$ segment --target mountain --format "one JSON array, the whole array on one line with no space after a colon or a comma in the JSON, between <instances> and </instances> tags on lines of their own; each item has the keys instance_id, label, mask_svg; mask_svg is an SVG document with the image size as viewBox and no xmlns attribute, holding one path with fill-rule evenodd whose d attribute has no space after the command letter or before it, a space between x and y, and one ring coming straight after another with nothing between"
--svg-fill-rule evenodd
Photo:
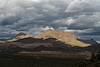
<instances>
[{"instance_id":1,"label":"mountain","mask_svg":"<svg viewBox=\"0 0 100 67\"><path fill-rule=\"evenodd\" d=\"M97 43L94 39L84 39L78 38L77 40L81 41L85 43L87 43L93 45L98 45L98 41Z\"/></svg>"},{"instance_id":2,"label":"mountain","mask_svg":"<svg viewBox=\"0 0 100 67\"><path fill-rule=\"evenodd\" d=\"M64 43L74 47L87 47L91 45L92 44L88 44L83 42L79 40L77 40L77 38L73 33L69 32L65 32L53 30L46 30L48 31L44 31L35 37L36 38L41 38L46 39L51 38L55 38L59 41L64 42Z\"/></svg>"},{"instance_id":3,"label":"mountain","mask_svg":"<svg viewBox=\"0 0 100 67\"><path fill-rule=\"evenodd\" d=\"M99 47L100 47L99 45L95 45L94 40L93 41L92 39L93 43L90 41L86 41L78 39L74 34L69 32L65 32L53 30L46 30L48 31L44 31L39 34L40 35L34 36L33 36L29 34L21 33L17 34L15 38L4 42L0 42L0 55L1 57L6 55L7 57L9 54L11 58L11 56L14 57L21 57L28 58L26 57L31 58L38 58L36 57L43 58L53 58L53 59L58 57L58 59L61 58L65 59L63 60L68 59L91 59L97 56L96 54L99 50L100 52ZM94 44L94 46L90 46L93 44Z\"/></svg>"},{"instance_id":4,"label":"mountain","mask_svg":"<svg viewBox=\"0 0 100 67\"><path fill-rule=\"evenodd\" d=\"M19 44L24 44L24 45L28 44L37 43L46 43L46 40L48 40L48 43L52 43L49 39L51 38L51 39L53 42L53 43L56 42L56 46L57 44L57 42L56 41L59 41L59 44L61 42L62 43L67 45L65 46L79 47L84 47L82 48L86 47L91 46L91 43L84 42L83 40L79 40L73 33L69 32L65 32L54 30L48 30L41 32L39 35L35 36L34 36L30 34L21 33L17 34L15 38L7 41L10 42L16 42L17 44L21 43ZM54 39L56 40L54 40L52 40L52 37Z\"/></svg>"},{"instance_id":5,"label":"mountain","mask_svg":"<svg viewBox=\"0 0 100 67\"><path fill-rule=\"evenodd\" d=\"M21 39L29 37L33 37L33 35L29 34L27 34L22 32L16 35L16 39Z\"/></svg>"},{"instance_id":6,"label":"mountain","mask_svg":"<svg viewBox=\"0 0 100 67\"><path fill-rule=\"evenodd\" d=\"M22 32L19 33L15 36L16 37L8 40L6 41L10 42L17 41L18 40L30 37L34 38L33 37L33 35L24 33Z\"/></svg>"}]
</instances>

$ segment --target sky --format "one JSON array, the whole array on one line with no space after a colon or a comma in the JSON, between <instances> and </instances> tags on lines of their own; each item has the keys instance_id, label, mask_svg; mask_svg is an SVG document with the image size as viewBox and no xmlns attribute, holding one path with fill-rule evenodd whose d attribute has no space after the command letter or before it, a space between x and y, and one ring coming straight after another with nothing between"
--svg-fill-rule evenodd
<instances>
[{"instance_id":1,"label":"sky","mask_svg":"<svg viewBox=\"0 0 100 67\"><path fill-rule=\"evenodd\" d=\"M73 32L78 36L82 38L93 38L98 41L100 41L100 8L100 0L0 0L0 39L3 38L8 38L13 36L19 33L20 32L24 32L28 33L35 34L39 33L40 31L48 29L48 28L53 29L65 31L67 32L68 31Z\"/></svg>"}]
</instances>

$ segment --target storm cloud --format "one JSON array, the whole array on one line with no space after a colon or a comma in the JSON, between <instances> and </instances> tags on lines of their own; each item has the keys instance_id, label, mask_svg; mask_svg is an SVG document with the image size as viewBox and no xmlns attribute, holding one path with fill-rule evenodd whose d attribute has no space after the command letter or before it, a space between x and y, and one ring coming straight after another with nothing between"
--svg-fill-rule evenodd
<instances>
[{"instance_id":1,"label":"storm cloud","mask_svg":"<svg viewBox=\"0 0 100 67\"><path fill-rule=\"evenodd\" d=\"M100 30L99 31L100 25L100 0L0 0L0 33L1 31L0 36L5 37L3 36L7 37L9 35L14 35L20 32L27 32L32 34L36 34L42 30L43 30L48 27L56 29L65 31L69 31L74 32L81 36L88 36L92 35L99 36Z\"/></svg>"}]
</instances>

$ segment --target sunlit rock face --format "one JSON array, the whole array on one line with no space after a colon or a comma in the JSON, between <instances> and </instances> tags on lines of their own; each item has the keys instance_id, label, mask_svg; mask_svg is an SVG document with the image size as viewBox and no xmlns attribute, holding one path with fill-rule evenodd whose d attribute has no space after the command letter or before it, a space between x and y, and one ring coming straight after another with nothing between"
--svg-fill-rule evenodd
<instances>
[{"instance_id":1,"label":"sunlit rock face","mask_svg":"<svg viewBox=\"0 0 100 67\"><path fill-rule=\"evenodd\" d=\"M33 43L36 42L38 43L39 42L42 43L42 40L44 42L45 41L46 43L46 39L48 43L49 42L50 43L52 39L57 39L53 41L59 41L65 44L67 45L65 46L79 47L87 47L92 45L89 43L85 43L84 41L78 40L76 36L71 32L65 32L56 30L52 29L54 30L50 29L48 30L42 31L42 32L35 36L34 36L30 34L20 33L15 36L17 37L7 41L10 42L19 42L20 40L20 44L22 40L23 44L25 41L25 43L29 42ZM48 40L51 39L50 41ZM56 44L56 43L55 42L55 44ZM38 42L37 42L37 41L38 41Z\"/></svg>"},{"instance_id":2,"label":"sunlit rock face","mask_svg":"<svg viewBox=\"0 0 100 67\"><path fill-rule=\"evenodd\" d=\"M45 39L50 38L55 38L60 41L66 43L64 44L68 44L72 46L85 47L91 46L89 45L91 44L87 44L78 40L77 41L77 37L75 37L73 33L67 32L58 31L54 30L49 30L45 31L41 33L37 36L35 37L37 38L41 38Z\"/></svg>"}]
</instances>

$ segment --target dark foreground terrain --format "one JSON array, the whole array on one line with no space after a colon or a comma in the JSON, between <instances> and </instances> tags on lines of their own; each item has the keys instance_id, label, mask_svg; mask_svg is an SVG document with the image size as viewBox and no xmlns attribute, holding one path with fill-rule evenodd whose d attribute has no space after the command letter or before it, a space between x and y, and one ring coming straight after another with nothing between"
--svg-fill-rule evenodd
<instances>
[{"instance_id":1,"label":"dark foreground terrain","mask_svg":"<svg viewBox=\"0 0 100 67\"><path fill-rule=\"evenodd\" d=\"M29 58L29 54L28 56L20 56L22 55L14 56L9 56L5 55L7 56L0 56L0 67L100 67L100 61L98 60L81 60L73 59L75 60L71 59L66 59L68 60L64 59L50 58L44 58L46 59L42 58L36 57L38 58L31 58L33 57Z\"/></svg>"},{"instance_id":2,"label":"dark foreground terrain","mask_svg":"<svg viewBox=\"0 0 100 67\"><path fill-rule=\"evenodd\" d=\"M27 60L21 59L11 59L3 58L1 59L0 60L0 67L100 67L100 66L99 62L95 63L94 63L91 61L92 62L88 61L83 61L85 62L81 61L83 62L79 61L70 61L72 60L68 61L66 61L62 60L64 61L60 60L34 60L36 59L32 60L28 60L27 58Z\"/></svg>"}]
</instances>

